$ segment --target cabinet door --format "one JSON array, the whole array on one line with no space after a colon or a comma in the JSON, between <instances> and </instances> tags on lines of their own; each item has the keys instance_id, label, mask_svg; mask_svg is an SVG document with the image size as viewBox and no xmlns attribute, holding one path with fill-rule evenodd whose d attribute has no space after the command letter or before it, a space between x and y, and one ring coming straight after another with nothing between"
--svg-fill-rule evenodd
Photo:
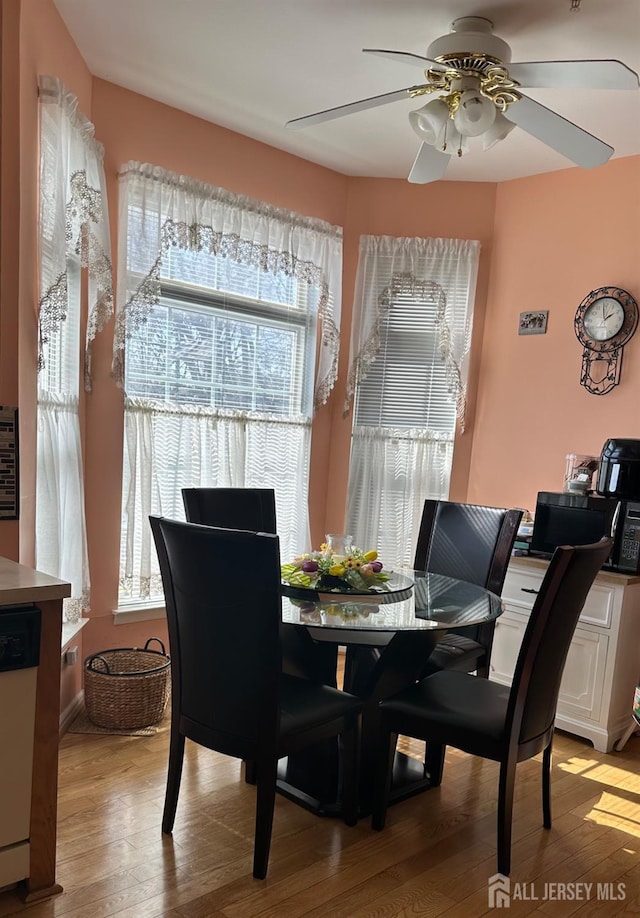
<instances>
[{"instance_id":1,"label":"cabinet door","mask_svg":"<svg viewBox=\"0 0 640 918\"><path fill-rule=\"evenodd\" d=\"M604 674L608 643L608 637L600 633L577 628L572 639L563 674L558 701L558 713L598 721L602 702Z\"/></svg>"},{"instance_id":2,"label":"cabinet door","mask_svg":"<svg viewBox=\"0 0 640 918\"><path fill-rule=\"evenodd\" d=\"M527 623L527 616L515 614L511 612L505 611L496 622L490 665L490 679L505 684L511 684L516 662Z\"/></svg>"}]
</instances>

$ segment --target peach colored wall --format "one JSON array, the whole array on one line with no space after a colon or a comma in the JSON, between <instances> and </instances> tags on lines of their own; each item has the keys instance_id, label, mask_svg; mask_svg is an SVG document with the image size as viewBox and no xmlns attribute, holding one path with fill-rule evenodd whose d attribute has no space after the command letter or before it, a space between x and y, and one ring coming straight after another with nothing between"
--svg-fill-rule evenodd
<instances>
[{"instance_id":1,"label":"peach colored wall","mask_svg":"<svg viewBox=\"0 0 640 918\"><path fill-rule=\"evenodd\" d=\"M595 170L570 169L501 184L498 189L491 272L468 493L469 500L534 509L537 491L561 489L566 453L599 454L605 440L612 436L640 438L640 332L625 347L620 386L604 396L591 395L579 383L582 350L574 333L573 320L578 305L591 290L606 285L620 286L640 300L640 156L617 159ZM547 334L535 336L517 336L519 311L549 309Z\"/></svg>"},{"instance_id":2,"label":"peach colored wall","mask_svg":"<svg viewBox=\"0 0 640 918\"><path fill-rule=\"evenodd\" d=\"M10 0L0 6L0 110L2 117L0 131L0 405L15 406L19 405L17 347L19 320L19 298L20 288L18 272L14 268L19 262L19 237L17 231L20 219L20 117L19 98L16 88L19 84L19 48L20 12L18 0ZM19 560L19 545L20 525L18 521L2 520L0 524L0 554L15 560Z\"/></svg>"}]
</instances>

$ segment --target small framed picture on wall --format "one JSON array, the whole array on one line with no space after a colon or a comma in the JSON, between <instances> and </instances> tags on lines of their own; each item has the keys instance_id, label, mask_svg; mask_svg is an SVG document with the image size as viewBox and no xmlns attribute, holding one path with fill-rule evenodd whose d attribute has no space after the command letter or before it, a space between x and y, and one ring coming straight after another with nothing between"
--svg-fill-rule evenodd
<instances>
[{"instance_id":1,"label":"small framed picture on wall","mask_svg":"<svg viewBox=\"0 0 640 918\"><path fill-rule=\"evenodd\" d=\"M518 335L546 334L548 311L528 311L520 313L519 318Z\"/></svg>"}]
</instances>

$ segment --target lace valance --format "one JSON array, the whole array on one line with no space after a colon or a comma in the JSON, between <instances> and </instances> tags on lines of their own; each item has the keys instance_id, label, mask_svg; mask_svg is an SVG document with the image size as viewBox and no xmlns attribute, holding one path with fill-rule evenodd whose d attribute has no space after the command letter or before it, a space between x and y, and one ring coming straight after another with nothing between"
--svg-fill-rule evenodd
<instances>
[{"instance_id":1,"label":"lace valance","mask_svg":"<svg viewBox=\"0 0 640 918\"><path fill-rule=\"evenodd\" d=\"M432 238L428 239L361 236L360 253L355 289L349 364L344 409L345 416L351 407L358 383L364 379L380 348L380 331L382 318L398 296L409 296L434 309L438 332L439 351L445 363L452 397L455 401L460 430L464 431L466 403L467 364L471 338L473 310L480 246L478 241Z\"/></svg>"},{"instance_id":2,"label":"lace valance","mask_svg":"<svg viewBox=\"0 0 640 918\"><path fill-rule=\"evenodd\" d=\"M69 306L69 259L76 258L82 267L88 268L88 308L85 353L85 388L91 389L91 344L97 333L101 331L113 312L112 270L106 188L103 160L103 146L94 139L94 126L78 110L78 99L54 76L40 76L39 84L41 152L40 179L41 189L40 230L41 257L39 319L39 369L44 365L43 347L55 334L67 317Z\"/></svg>"},{"instance_id":3,"label":"lace valance","mask_svg":"<svg viewBox=\"0 0 640 918\"><path fill-rule=\"evenodd\" d=\"M314 401L316 407L325 403L337 379L342 272L342 229L322 221L271 206L151 165L130 162L120 172L119 278L114 339L113 372L120 387L124 385L124 354L126 341L147 318L153 306L159 302L164 258L171 248L219 256L293 278L317 289L317 311L321 332Z\"/></svg>"}]
</instances>

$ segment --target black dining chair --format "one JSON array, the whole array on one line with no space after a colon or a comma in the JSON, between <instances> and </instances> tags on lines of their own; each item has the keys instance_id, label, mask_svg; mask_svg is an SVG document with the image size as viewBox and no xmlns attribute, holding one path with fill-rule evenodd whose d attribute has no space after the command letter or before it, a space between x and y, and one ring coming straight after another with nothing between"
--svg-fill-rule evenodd
<instances>
[{"instance_id":1,"label":"black dining chair","mask_svg":"<svg viewBox=\"0 0 640 918\"><path fill-rule=\"evenodd\" d=\"M479 757L496 761L500 763L497 820L497 851L498 873L509 875L511 855L511 830L516 764L542 752L543 825L551 827L550 782L551 752L555 717L562 672L577 622L594 579L611 552L612 540L607 538L595 544L557 548L549 565L533 607L518 656L511 688L472 674L449 670L438 672L380 703L380 756L374 796L372 826L378 830L384 828L392 765L398 734L427 741L429 776L434 787L441 783L446 745Z\"/></svg>"},{"instance_id":2,"label":"black dining chair","mask_svg":"<svg viewBox=\"0 0 640 918\"><path fill-rule=\"evenodd\" d=\"M275 489L269 488L218 487L196 487L182 489L186 521L203 525L256 532L277 533ZM285 625L281 631L281 638L284 672L331 684L331 672L336 668L331 660L328 646L318 647L308 632ZM255 770L252 763L246 762L245 776L248 783L255 783Z\"/></svg>"},{"instance_id":3,"label":"black dining chair","mask_svg":"<svg viewBox=\"0 0 640 918\"><path fill-rule=\"evenodd\" d=\"M217 487L182 488L182 497L187 521L199 524L259 532L277 533L275 489L262 488Z\"/></svg>"},{"instance_id":4,"label":"black dining chair","mask_svg":"<svg viewBox=\"0 0 640 918\"><path fill-rule=\"evenodd\" d=\"M489 590L497 595L501 594L517 531L524 511L518 509L508 509L440 500L427 499L424 504L414 561L414 569L435 573L469 582ZM446 635L439 641L426 662L423 676L442 670L476 671L479 676L488 677L495 622L457 630Z\"/></svg>"},{"instance_id":5,"label":"black dining chair","mask_svg":"<svg viewBox=\"0 0 640 918\"><path fill-rule=\"evenodd\" d=\"M256 766L256 814L253 871L254 878L266 877L274 811L278 760L329 737L341 737L341 795L343 820L350 826L357 822L357 773L361 700L335 688L281 673L281 609L279 539L273 534L239 531L150 517L164 588L172 666L172 707L169 761L162 831L172 833L177 807L186 738L228 756L251 760Z\"/></svg>"}]
</instances>

